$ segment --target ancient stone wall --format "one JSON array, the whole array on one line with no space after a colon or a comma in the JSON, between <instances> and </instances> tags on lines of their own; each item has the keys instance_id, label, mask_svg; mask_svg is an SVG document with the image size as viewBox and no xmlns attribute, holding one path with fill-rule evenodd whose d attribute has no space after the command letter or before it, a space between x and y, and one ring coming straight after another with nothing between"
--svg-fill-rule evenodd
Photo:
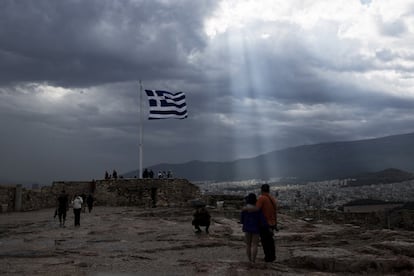
<instances>
[{"instance_id":1,"label":"ancient stone wall","mask_svg":"<svg viewBox=\"0 0 414 276\"><path fill-rule=\"evenodd\" d=\"M14 209L14 205L15 203L14 198L15 200L15 195L16 187L14 186L0 186L0 204L1 212L6 212Z\"/></svg>"},{"instance_id":2,"label":"ancient stone wall","mask_svg":"<svg viewBox=\"0 0 414 276\"><path fill-rule=\"evenodd\" d=\"M125 205L139 206L144 207L167 206L183 206L188 205L188 201L195 198L200 197L200 192L198 187L184 179L146 179L142 180L138 179L122 179L120 180L106 180L96 181L96 187L95 196L98 205L108 205L112 206Z\"/></svg>"},{"instance_id":3,"label":"ancient stone wall","mask_svg":"<svg viewBox=\"0 0 414 276\"><path fill-rule=\"evenodd\" d=\"M189 205L188 201L201 196L198 187L184 179L110 179L112 180L84 181L78 181L74 182L68 181L63 181L55 182L50 186L45 186L38 190L32 190L22 189L21 198L21 211L37 210L38 209L55 207L57 198L60 193L64 189L69 196L70 201L76 195L87 195L91 192L95 199L95 205L119 206L137 206L146 207L169 206L185 206ZM0 186L0 206L7 206L7 211L15 211L16 191L16 186Z\"/></svg>"}]
</instances>

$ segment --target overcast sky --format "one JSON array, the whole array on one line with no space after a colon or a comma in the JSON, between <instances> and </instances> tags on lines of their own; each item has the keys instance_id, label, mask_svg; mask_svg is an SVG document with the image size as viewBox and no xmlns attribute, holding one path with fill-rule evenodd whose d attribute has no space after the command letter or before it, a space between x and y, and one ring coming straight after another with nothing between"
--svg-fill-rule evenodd
<instances>
[{"instance_id":1,"label":"overcast sky","mask_svg":"<svg viewBox=\"0 0 414 276\"><path fill-rule=\"evenodd\" d=\"M189 117L183 120L144 120L144 167L161 163L180 163L193 160L226 161L249 157L288 147L332 141L345 141L414 132L414 1L406 0L251 0L198 1L190 0L65 0L38 0L28 1L0 0L0 180L4 182L13 180L38 182L48 184L55 180L86 180L103 178L105 170L124 173L138 168L139 108L139 80L143 81L144 89L155 89L186 93ZM144 117L148 116L148 104L144 95L143 109Z\"/></svg>"}]
</instances>

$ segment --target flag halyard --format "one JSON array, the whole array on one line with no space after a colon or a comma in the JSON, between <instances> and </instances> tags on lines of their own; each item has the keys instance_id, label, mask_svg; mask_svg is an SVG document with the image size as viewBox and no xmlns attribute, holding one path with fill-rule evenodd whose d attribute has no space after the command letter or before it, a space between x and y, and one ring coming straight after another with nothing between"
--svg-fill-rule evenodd
<instances>
[{"instance_id":1,"label":"flag halyard","mask_svg":"<svg viewBox=\"0 0 414 276\"><path fill-rule=\"evenodd\" d=\"M182 92L174 93L166 91L156 90L145 90L148 97L149 105L149 115L148 119L152 120L155 119L166 119L171 118L182 119L187 118L187 110L185 98L185 94Z\"/></svg>"}]
</instances>

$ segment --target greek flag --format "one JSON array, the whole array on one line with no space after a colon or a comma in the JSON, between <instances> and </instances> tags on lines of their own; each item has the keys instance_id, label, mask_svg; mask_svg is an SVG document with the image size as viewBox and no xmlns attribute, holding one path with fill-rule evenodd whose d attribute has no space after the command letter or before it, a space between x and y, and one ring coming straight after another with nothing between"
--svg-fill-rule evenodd
<instances>
[{"instance_id":1,"label":"greek flag","mask_svg":"<svg viewBox=\"0 0 414 276\"><path fill-rule=\"evenodd\" d=\"M183 92L173 93L167 91L153 90L145 90L148 97L149 103L149 119L166 119L171 118L182 119L187 118L187 111L185 99L185 95Z\"/></svg>"}]
</instances>

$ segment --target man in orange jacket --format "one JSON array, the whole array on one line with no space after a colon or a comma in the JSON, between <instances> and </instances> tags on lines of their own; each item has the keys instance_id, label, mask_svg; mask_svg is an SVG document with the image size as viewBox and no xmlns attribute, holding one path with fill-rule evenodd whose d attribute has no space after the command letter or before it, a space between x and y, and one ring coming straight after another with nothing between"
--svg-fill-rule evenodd
<instances>
[{"instance_id":1,"label":"man in orange jacket","mask_svg":"<svg viewBox=\"0 0 414 276\"><path fill-rule=\"evenodd\" d=\"M261 227L260 234L261 242L265 256L265 262L273 262L276 258L275 249L275 245L273 237L273 230L276 229L277 223L277 202L275 198L269 194L270 188L268 184L263 184L261 187L261 194L257 201L256 207L260 209L263 213L268 225L265 227Z\"/></svg>"}]
</instances>

